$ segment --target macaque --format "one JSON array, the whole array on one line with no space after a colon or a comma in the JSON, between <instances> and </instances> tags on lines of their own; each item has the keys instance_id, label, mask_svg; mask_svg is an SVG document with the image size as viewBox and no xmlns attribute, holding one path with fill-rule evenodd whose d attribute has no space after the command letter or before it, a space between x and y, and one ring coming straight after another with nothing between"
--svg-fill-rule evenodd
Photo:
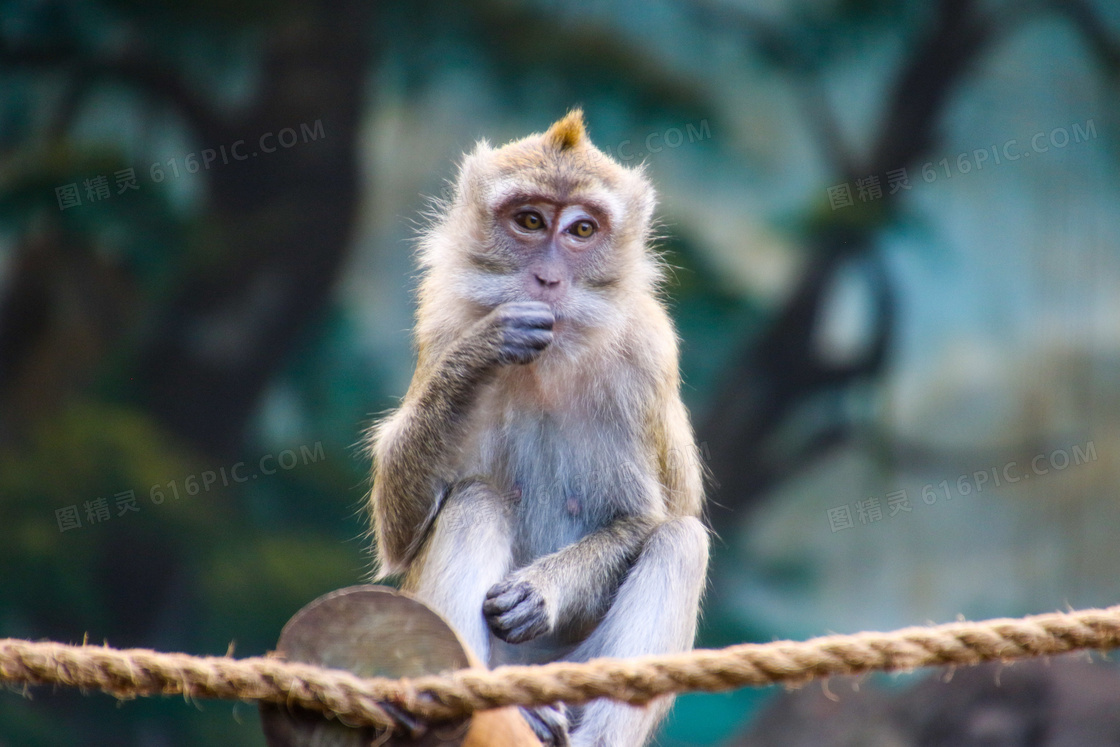
<instances>
[{"instance_id":1,"label":"macaque","mask_svg":"<svg viewBox=\"0 0 1120 747\"><path fill-rule=\"evenodd\" d=\"M650 244L655 192L642 170L623 167L590 143L580 110L573 110L545 131L494 149L483 140L461 163L452 199L438 206L419 243L420 283L415 338L418 359L414 377L400 408L372 428L369 443L375 466L370 502L380 576L402 575L401 586L443 614L477 655L490 666L678 652L692 648L708 557L708 532L702 520L703 471L688 414L681 400L677 336L659 294L664 264ZM672 702L665 697L643 708L601 699L580 707L548 706L524 711L544 743L628 747L646 744Z\"/></svg>"}]
</instances>

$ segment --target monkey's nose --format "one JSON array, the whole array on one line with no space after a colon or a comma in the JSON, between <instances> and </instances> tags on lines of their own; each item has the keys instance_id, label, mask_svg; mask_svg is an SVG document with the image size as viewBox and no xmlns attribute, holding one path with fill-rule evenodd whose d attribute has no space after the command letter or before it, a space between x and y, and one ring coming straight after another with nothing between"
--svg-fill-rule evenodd
<instances>
[{"instance_id":1,"label":"monkey's nose","mask_svg":"<svg viewBox=\"0 0 1120 747\"><path fill-rule=\"evenodd\" d=\"M543 277L539 274L535 274L536 279L542 288L551 289L556 287L561 284L561 279L553 279L550 277Z\"/></svg>"}]
</instances>

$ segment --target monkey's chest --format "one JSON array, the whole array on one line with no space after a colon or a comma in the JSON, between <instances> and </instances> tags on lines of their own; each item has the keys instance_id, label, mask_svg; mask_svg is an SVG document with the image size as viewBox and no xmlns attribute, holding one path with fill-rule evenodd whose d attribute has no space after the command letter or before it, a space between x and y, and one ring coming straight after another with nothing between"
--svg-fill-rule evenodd
<instances>
[{"instance_id":1,"label":"monkey's chest","mask_svg":"<svg viewBox=\"0 0 1120 747\"><path fill-rule=\"evenodd\" d=\"M574 543L589 533L607 524L618 514L627 487L630 449L625 439L603 437L606 427L591 420L568 422L547 413L521 412L493 421L480 431L482 438L470 449L464 464L467 473L483 476L507 496L514 518L514 560L518 566Z\"/></svg>"}]
</instances>

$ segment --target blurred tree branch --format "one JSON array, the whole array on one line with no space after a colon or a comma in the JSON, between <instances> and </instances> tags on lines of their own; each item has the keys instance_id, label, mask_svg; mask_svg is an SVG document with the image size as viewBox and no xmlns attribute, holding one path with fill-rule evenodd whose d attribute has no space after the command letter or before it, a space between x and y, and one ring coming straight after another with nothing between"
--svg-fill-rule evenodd
<instances>
[{"instance_id":1,"label":"blurred tree branch","mask_svg":"<svg viewBox=\"0 0 1120 747\"><path fill-rule=\"evenodd\" d=\"M893 335L896 311L889 279L874 254L875 236L897 208L892 200L883 200L875 212L862 207L856 220L843 213L823 214L812 224L806 237L809 259L806 271L767 329L735 356L698 431L712 453L711 469L719 482L711 517L715 530L730 535L753 507L773 488L848 438L852 425L836 414L795 446L777 436L792 415L824 395L836 395L858 383L875 379L884 372ZM998 26L971 0L939 0L893 79L881 126L869 154L860 160L846 145L817 83L803 87L811 99L807 108L816 115L818 132L843 183L913 165L936 149L941 116L949 99L996 36ZM840 364L823 360L814 345L820 333L821 307L845 264L862 256L869 259L861 264L872 289L875 313L869 342L856 359ZM750 16L737 18L748 44L757 44L794 77L813 79L821 62L796 42L797 29L781 29ZM725 7L720 13L735 16L737 11Z\"/></svg>"},{"instance_id":2,"label":"blurred tree branch","mask_svg":"<svg viewBox=\"0 0 1120 747\"><path fill-rule=\"evenodd\" d=\"M0 66L23 69L67 70L75 81L81 81L80 89L86 90L91 83L110 80L134 87L155 99L172 105L198 133L207 134L217 131L216 114L202 96L192 88L178 71L161 63L153 50L138 48L104 57L84 51L78 45L69 43L47 46L17 45L0 36Z\"/></svg>"},{"instance_id":3,"label":"blurred tree branch","mask_svg":"<svg viewBox=\"0 0 1120 747\"><path fill-rule=\"evenodd\" d=\"M50 129L63 132L93 85L108 82L121 85L176 114L189 130L196 159L203 150L230 149L241 140L244 160L221 160L194 175L205 182L205 203L188 265L177 287L163 297L147 299L148 321L132 366L135 396L167 429L212 455L235 453L264 387L301 339L301 331L325 305L348 245L358 203L357 136L377 33L372 5L359 0L321 1L280 8L260 23L267 31L261 57L259 86L243 107L224 109L149 44L133 44L114 52L97 51L76 38L17 44L0 36L0 64L19 70L69 72L69 85ZM274 145L284 127L312 135L289 149ZM185 168L186 152L153 158L157 164ZM264 135L272 135L273 152L262 152ZM150 29L140 28L133 36L151 37Z\"/></svg>"},{"instance_id":4,"label":"blurred tree branch","mask_svg":"<svg viewBox=\"0 0 1120 747\"><path fill-rule=\"evenodd\" d=\"M1051 7L1060 15L1065 17L1085 40L1091 52L1102 67L1105 73L1114 83L1120 76L1120 40L1109 34L1104 23L1096 9L1089 0L1051 0Z\"/></svg>"},{"instance_id":5,"label":"blurred tree branch","mask_svg":"<svg viewBox=\"0 0 1120 747\"><path fill-rule=\"evenodd\" d=\"M255 157L260 137L287 127L299 131L322 125L322 138L215 170L210 176L209 231L217 246L198 264L169 305L160 332L147 340L137 360L142 400L167 424L211 453L229 453L236 449L265 384L294 348L304 327L325 305L348 246L358 200L357 138L376 29L372 24L372 6L359 0L325 1L290 7L273 28L264 55L261 86L249 108L233 121L219 125L204 146L214 148L243 138Z\"/></svg>"}]
</instances>

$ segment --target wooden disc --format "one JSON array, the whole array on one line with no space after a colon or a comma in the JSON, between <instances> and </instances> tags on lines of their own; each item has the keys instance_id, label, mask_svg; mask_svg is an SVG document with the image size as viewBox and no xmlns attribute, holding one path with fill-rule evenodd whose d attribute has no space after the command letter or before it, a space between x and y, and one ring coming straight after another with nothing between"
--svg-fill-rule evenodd
<instances>
[{"instance_id":1,"label":"wooden disc","mask_svg":"<svg viewBox=\"0 0 1120 747\"><path fill-rule=\"evenodd\" d=\"M295 614L281 632L276 653L287 660L346 670L363 677L400 678L442 673L473 666L483 666L443 619L426 605L392 588L373 585L347 587L318 598ZM383 735L371 727L350 727L311 710L261 703L260 708L263 730L269 747L367 747L371 744L416 747L540 747L540 743L515 707L481 712L462 724L445 724L430 728L419 738Z\"/></svg>"},{"instance_id":2,"label":"wooden disc","mask_svg":"<svg viewBox=\"0 0 1120 747\"><path fill-rule=\"evenodd\" d=\"M381 676L395 678L434 674L469 667L471 662L464 646L446 622L425 605L389 587L365 585L344 588L318 598L299 611L285 626L278 641L277 653L287 660L346 670L363 677ZM354 728L305 709L261 704L262 725L269 747L364 747L377 742L380 733L372 727ZM467 727L442 726L415 740L396 737L392 744L424 746L461 744Z\"/></svg>"}]
</instances>

